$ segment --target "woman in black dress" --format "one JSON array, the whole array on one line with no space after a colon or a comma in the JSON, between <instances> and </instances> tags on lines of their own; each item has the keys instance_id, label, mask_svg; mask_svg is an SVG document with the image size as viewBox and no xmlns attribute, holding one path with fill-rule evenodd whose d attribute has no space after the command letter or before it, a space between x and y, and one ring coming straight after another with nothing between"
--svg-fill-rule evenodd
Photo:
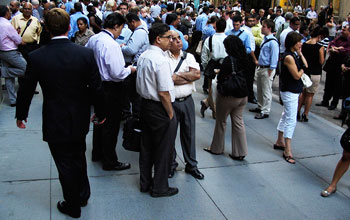
<instances>
[{"instance_id":1,"label":"woman in black dress","mask_svg":"<svg viewBox=\"0 0 350 220\"><path fill-rule=\"evenodd\" d=\"M308 69L307 67L306 73L310 78L312 82L312 86L308 88L303 89L303 91L299 97L298 111L297 115L297 119L306 122L308 121L308 115L312 102L314 94L316 93L321 79L322 70L322 66L325 60L325 53L324 55L325 50L323 46L317 43L322 39L322 31L320 26L318 26L313 30L311 32L311 39L305 42L302 46L302 52L308 64ZM300 111L303 105L305 105L304 109L304 113L300 116Z\"/></svg>"},{"instance_id":2,"label":"woman in black dress","mask_svg":"<svg viewBox=\"0 0 350 220\"><path fill-rule=\"evenodd\" d=\"M89 22L91 27L93 28L93 32L96 34L100 32L102 28L102 21L96 14L96 10L94 6L88 4L87 9L89 13L87 17L89 18Z\"/></svg>"}]
</instances>

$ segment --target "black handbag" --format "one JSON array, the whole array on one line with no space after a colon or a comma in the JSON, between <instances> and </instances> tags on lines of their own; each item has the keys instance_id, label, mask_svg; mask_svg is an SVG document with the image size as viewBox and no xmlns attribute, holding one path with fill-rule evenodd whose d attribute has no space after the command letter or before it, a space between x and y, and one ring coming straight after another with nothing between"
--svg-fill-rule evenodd
<instances>
[{"instance_id":1,"label":"black handbag","mask_svg":"<svg viewBox=\"0 0 350 220\"><path fill-rule=\"evenodd\" d=\"M137 152L140 152L141 138L141 128L140 119L136 117L129 117L125 123L124 125L123 132L123 142L122 146L123 146L125 150Z\"/></svg>"},{"instance_id":2,"label":"black handbag","mask_svg":"<svg viewBox=\"0 0 350 220\"><path fill-rule=\"evenodd\" d=\"M248 94L246 79L244 75L244 71L236 71L236 59L231 56L229 56L231 61L232 67L232 73L222 82L217 84L217 89L221 96L232 96L238 98L242 98L247 96Z\"/></svg>"},{"instance_id":3,"label":"black handbag","mask_svg":"<svg viewBox=\"0 0 350 220\"><path fill-rule=\"evenodd\" d=\"M219 62L223 59L220 59L216 61L212 59L210 59L210 60L206 66L203 73L204 75L205 76L211 79L214 79L216 75L214 69L220 69L221 67L221 62ZM209 46L210 54L212 51L212 37L214 36L210 36L209 39Z\"/></svg>"}]
</instances>

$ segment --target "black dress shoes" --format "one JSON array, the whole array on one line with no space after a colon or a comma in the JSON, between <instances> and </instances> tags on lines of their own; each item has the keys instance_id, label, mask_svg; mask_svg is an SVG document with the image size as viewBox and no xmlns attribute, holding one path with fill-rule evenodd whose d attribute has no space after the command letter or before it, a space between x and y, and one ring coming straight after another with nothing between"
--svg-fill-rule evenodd
<instances>
[{"instance_id":1,"label":"black dress shoes","mask_svg":"<svg viewBox=\"0 0 350 220\"><path fill-rule=\"evenodd\" d=\"M12 104L10 104L10 107L16 107L16 103Z\"/></svg>"},{"instance_id":2,"label":"black dress shoes","mask_svg":"<svg viewBox=\"0 0 350 220\"><path fill-rule=\"evenodd\" d=\"M178 193L179 192L178 188L173 187L169 187L167 191L165 192L160 193L158 192L151 191L151 196L154 197L167 197L172 196Z\"/></svg>"},{"instance_id":3,"label":"black dress shoes","mask_svg":"<svg viewBox=\"0 0 350 220\"><path fill-rule=\"evenodd\" d=\"M241 161L243 161L245 157L246 156L239 156L237 157L230 154L229 153L230 158L234 160Z\"/></svg>"},{"instance_id":4,"label":"black dress shoes","mask_svg":"<svg viewBox=\"0 0 350 220\"><path fill-rule=\"evenodd\" d=\"M219 155L223 153L218 154L220 153L216 153L212 152L209 148L204 148L203 150L214 155Z\"/></svg>"},{"instance_id":5,"label":"black dress shoes","mask_svg":"<svg viewBox=\"0 0 350 220\"><path fill-rule=\"evenodd\" d=\"M192 170L185 168L185 172L193 176L194 178L199 179L204 179L204 175L200 172L198 168L197 168L193 170Z\"/></svg>"},{"instance_id":6,"label":"black dress shoes","mask_svg":"<svg viewBox=\"0 0 350 220\"><path fill-rule=\"evenodd\" d=\"M88 200L84 200L86 201L81 201L80 204L81 207L86 207L88 203Z\"/></svg>"},{"instance_id":7,"label":"black dress shoes","mask_svg":"<svg viewBox=\"0 0 350 220\"><path fill-rule=\"evenodd\" d=\"M328 107L328 110L332 110L336 109L337 106L332 104Z\"/></svg>"},{"instance_id":8,"label":"black dress shoes","mask_svg":"<svg viewBox=\"0 0 350 220\"><path fill-rule=\"evenodd\" d=\"M117 164L113 166L109 165L103 165L103 170L109 171L114 170L119 171L128 169L132 166L128 163L125 163L117 162Z\"/></svg>"},{"instance_id":9,"label":"black dress shoes","mask_svg":"<svg viewBox=\"0 0 350 220\"><path fill-rule=\"evenodd\" d=\"M323 101L321 101L321 102L316 104L316 106L329 107L329 103L327 103Z\"/></svg>"},{"instance_id":10,"label":"black dress shoes","mask_svg":"<svg viewBox=\"0 0 350 220\"><path fill-rule=\"evenodd\" d=\"M269 117L269 115L268 114L260 113L258 114L253 118L258 119L264 119Z\"/></svg>"},{"instance_id":11,"label":"black dress shoes","mask_svg":"<svg viewBox=\"0 0 350 220\"><path fill-rule=\"evenodd\" d=\"M261 113L261 110L258 108L252 108L254 109L249 109L249 112L260 113Z\"/></svg>"},{"instance_id":12,"label":"black dress shoes","mask_svg":"<svg viewBox=\"0 0 350 220\"><path fill-rule=\"evenodd\" d=\"M176 167L175 169L171 169L170 174L169 172L168 178L170 178L174 177L176 171Z\"/></svg>"},{"instance_id":13,"label":"black dress shoes","mask_svg":"<svg viewBox=\"0 0 350 220\"><path fill-rule=\"evenodd\" d=\"M67 215L73 218L80 218L81 214L79 209L79 211L72 211L70 207L68 205L66 201L58 201L57 205L57 209L62 213Z\"/></svg>"},{"instance_id":14,"label":"black dress shoes","mask_svg":"<svg viewBox=\"0 0 350 220\"><path fill-rule=\"evenodd\" d=\"M334 117L333 118L333 119L338 120L343 120L344 116L343 115L339 115Z\"/></svg>"},{"instance_id":15,"label":"black dress shoes","mask_svg":"<svg viewBox=\"0 0 350 220\"><path fill-rule=\"evenodd\" d=\"M257 101L255 97L251 98L248 98L248 102L253 104L257 104Z\"/></svg>"}]
</instances>

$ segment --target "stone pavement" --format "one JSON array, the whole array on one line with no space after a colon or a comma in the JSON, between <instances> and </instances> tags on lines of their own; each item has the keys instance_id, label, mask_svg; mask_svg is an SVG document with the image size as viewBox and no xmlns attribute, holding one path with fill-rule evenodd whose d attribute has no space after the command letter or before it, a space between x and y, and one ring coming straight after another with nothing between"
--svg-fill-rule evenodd
<instances>
[{"instance_id":1,"label":"stone pavement","mask_svg":"<svg viewBox=\"0 0 350 220\"><path fill-rule=\"evenodd\" d=\"M245 220L266 219L271 220L308 219L343 220L350 219L350 176L349 172L340 180L337 193L328 198L322 198L319 193L329 184L337 162L341 156L342 149L338 141L344 129L311 112L309 123L298 123L292 142L293 151L296 159L296 165L287 164L283 159L281 151L273 150L272 146L277 136L276 127L283 108L274 100L269 119L257 120L253 118L254 114L247 111L254 105L248 104L244 113L248 143L248 155L242 163L229 158L230 148L230 120L228 120L225 155L215 156L201 150L210 144L215 124L208 111L204 119L200 118L199 111L200 107L199 102L204 96L201 89L202 82L197 82L198 91L193 95L196 106L196 141L198 165L205 176L205 180L197 180L183 171L184 165L179 139L176 140L179 166L174 178L169 180L171 186L177 186L180 192L175 196L167 198L153 198L139 191L138 153L125 151L121 145L121 131L117 148L120 161L132 163L131 169L124 171L102 171L101 164L91 162L91 147L92 131L87 137L87 151L88 171L91 187L91 197L87 206L82 209L82 219L93 220L146 219L222 219ZM28 220L71 219L57 211L56 202L63 198L55 166L46 143L42 141L41 118L42 94L34 95L26 129L22 131L16 127L14 117L15 109L8 106L6 94L4 103L0 105L0 220L24 219Z\"/></svg>"}]
</instances>

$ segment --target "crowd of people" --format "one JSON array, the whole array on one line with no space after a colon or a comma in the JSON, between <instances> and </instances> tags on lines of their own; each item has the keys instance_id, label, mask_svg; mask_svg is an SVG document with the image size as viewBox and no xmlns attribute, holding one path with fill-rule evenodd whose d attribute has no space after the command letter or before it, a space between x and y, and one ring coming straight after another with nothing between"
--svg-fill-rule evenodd
<instances>
[{"instance_id":1,"label":"crowd of people","mask_svg":"<svg viewBox=\"0 0 350 220\"><path fill-rule=\"evenodd\" d=\"M225 0L217 7L207 1L200 1L199 7L195 9L193 1L130 1L100 0L22 1L12 0L9 5L0 5L0 45L1 77L5 78L5 86L10 106L16 108L17 127L24 128L32 98L39 82L44 96L43 115L43 138L48 144L58 170L64 198L56 205L60 211L72 217L80 217L81 207L87 205L90 194L85 155L86 147L85 139L89 129L90 115L90 106L94 105L92 162L102 162L102 170L128 170L132 165L119 160L116 150L121 122L125 119L136 118L140 120L142 133L140 144L140 191L155 197L171 196L178 193L178 188L169 186L168 179L174 176L177 168L175 142L178 126L182 151L185 161L185 172L197 179L205 179L199 169L196 154L195 105L191 94L196 91L195 83L203 72L203 92L209 96L200 102L200 114L204 119L206 111L209 107L216 122L211 144L203 150L217 156L224 153L226 122L229 115L231 119L232 152L229 156L234 160L244 160L248 153L243 113L248 102L257 105L249 112L254 112L257 120L268 119L271 109L273 80L279 75L280 101L283 105L283 112L277 127L278 137L272 148L283 151L282 155L286 162L295 164L291 143L297 121L307 122L313 98L318 91L322 70L326 71L325 91L322 102L315 105L334 110L340 100L349 96L350 40L350 14L344 22L337 24L334 19L332 4L322 8L318 14L312 6L304 10L297 3L291 12L284 12L280 6L274 8L245 11L239 1L232 4ZM320 194L326 198L336 191L336 184L350 165L350 150L344 146L344 154L339 162L331 185ZM347 115L346 109L342 108L341 114L334 118L343 120ZM306 88L305 77L310 78L312 85ZM16 77L20 86L16 93ZM257 91L252 89L255 80Z\"/></svg>"}]
</instances>

